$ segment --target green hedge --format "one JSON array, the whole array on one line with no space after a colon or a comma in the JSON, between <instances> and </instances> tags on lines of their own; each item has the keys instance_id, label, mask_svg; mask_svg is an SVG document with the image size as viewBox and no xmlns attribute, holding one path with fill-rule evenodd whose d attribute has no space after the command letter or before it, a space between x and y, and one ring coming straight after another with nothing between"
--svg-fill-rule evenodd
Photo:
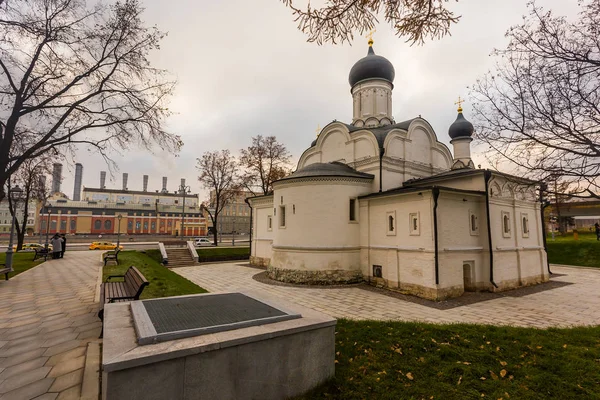
<instances>
[{"instance_id":1,"label":"green hedge","mask_svg":"<svg viewBox=\"0 0 600 400\"><path fill-rule=\"evenodd\" d=\"M199 262L212 262L223 261L244 260L249 259L250 253L250 249L247 247L235 247L221 248L217 247L215 248L206 248L197 250Z\"/></svg>"}]
</instances>

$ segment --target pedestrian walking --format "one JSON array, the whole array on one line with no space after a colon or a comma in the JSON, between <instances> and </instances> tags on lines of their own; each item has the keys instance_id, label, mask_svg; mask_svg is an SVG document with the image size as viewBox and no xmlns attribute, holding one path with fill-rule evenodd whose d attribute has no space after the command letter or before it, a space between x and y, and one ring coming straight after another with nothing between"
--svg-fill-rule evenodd
<instances>
[{"instance_id":1,"label":"pedestrian walking","mask_svg":"<svg viewBox=\"0 0 600 400\"><path fill-rule=\"evenodd\" d=\"M597 241L600 241L600 225L597 221L597 223L595 223L595 232L597 237Z\"/></svg>"},{"instance_id":2,"label":"pedestrian walking","mask_svg":"<svg viewBox=\"0 0 600 400\"><path fill-rule=\"evenodd\" d=\"M62 241L62 245L61 254L60 258L63 258L66 250L66 245L67 239L65 234L62 234L61 237Z\"/></svg>"},{"instance_id":3,"label":"pedestrian walking","mask_svg":"<svg viewBox=\"0 0 600 400\"><path fill-rule=\"evenodd\" d=\"M62 251L62 238L57 234L55 234L52 238L51 242L53 247L53 259L59 259Z\"/></svg>"}]
</instances>

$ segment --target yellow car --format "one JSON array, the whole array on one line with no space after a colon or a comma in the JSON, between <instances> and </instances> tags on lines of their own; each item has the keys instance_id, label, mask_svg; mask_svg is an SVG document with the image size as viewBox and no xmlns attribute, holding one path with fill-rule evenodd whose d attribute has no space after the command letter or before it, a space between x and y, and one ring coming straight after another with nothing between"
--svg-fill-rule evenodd
<instances>
[{"instance_id":1,"label":"yellow car","mask_svg":"<svg viewBox=\"0 0 600 400\"><path fill-rule=\"evenodd\" d=\"M46 247L42 244L36 243L28 243L22 245L22 249L19 251L31 251L40 250ZM52 251L52 247L53 248L51 244L47 244L50 251ZM13 251L17 251L17 247L15 244L13 247Z\"/></svg>"},{"instance_id":2,"label":"yellow car","mask_svg":"<svg viewBox=\"0 0 600 400\"><path fill-rule=\"evenodd\" d=\"M91 250L115 250L117 246L116 244L109 242L92 242L89 248ZM124 246L119 246L119 249L122 250Z\"/></svg>"}]
</instances>

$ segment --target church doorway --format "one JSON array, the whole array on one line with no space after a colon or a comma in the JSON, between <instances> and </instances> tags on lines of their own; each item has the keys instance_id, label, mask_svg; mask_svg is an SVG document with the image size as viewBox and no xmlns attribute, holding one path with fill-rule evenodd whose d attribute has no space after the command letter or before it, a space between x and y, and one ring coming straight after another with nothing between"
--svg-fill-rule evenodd
<instances>
[{"instance_id":1,"label":"church doorway","mask_svg":"<svg viewBox=\"0 0 600 400\"><path fill-rule=\"evenodd\" d=\"M474 261L463 261L463 275L464 287L464 291L475 291L474 266Z\"/></svg>"}]
</instances>

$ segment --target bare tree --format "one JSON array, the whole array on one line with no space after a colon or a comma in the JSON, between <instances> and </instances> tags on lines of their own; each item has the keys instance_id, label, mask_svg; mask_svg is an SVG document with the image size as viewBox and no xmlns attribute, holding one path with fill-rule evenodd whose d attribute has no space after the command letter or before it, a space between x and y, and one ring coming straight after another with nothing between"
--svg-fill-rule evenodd
<instances>
[{"instance_id":1,"label":"bare tree","mask_svg":"<svg viewBox=\"0 0 600 400\"><path fill-rule=\"evenodd\" d=\"M474 100L475 124L478 138L489 146L491 161L507 161L521 173L538 180L557 180L566 183L571 196L600 198L599 174L600 170L600 32L600 0L591 0L580 4L582 8L577 21L569 22L565 17L558 17L530 3L530 13L521 25L513 27L506 33L510 40L507 48L493 53L498 59L495 71L487 74L472 87L471 94Z\"/></svg>"},{"instance_id":2,"label":"bare tree","mask_svg":"<svg viewBox=\"0 0 600 400\"><path fill-rule=\"evenodd\" d=\"M252 138L252 145L245 149L241 149L241 155L239 159L239 164L244 170L241 181L245 188L254 194L269 194L273 189L272 185L275 180L282 178L291 172L290 163L290 154L284 145L278 142L275 136L270 136L264 137L260 135Z\"/></svg>"},{"instance_id":3,"label":"bare tree","mask_svg":"<svg viewBox=\"0 0 600 400\"><path fill-rule=\"evenodd\" d=\"M373 29L378 22L378 15L383 14L383 19L394 28L397 36L406 36L408 42L420 44L424 43L426 39L437 39L449 34L451 25L457 23L460 18L447 8L448 0L328 0L322 8L312 8L310 2L305 6L299 8L293 5L293 0L281 0L292 11L299 30L308 35L308 41L319 44L352 41L355 33L363 34Z\"/></svg>"},{"instance_id":4,"label":"bare tree","mask_svg":"<svg viewBox=\"0 0 600 400\"><path fill-rule=\"evenodd\" d=\"M217 245L218 231L218 219L224 207L240 194L240 186L237 174L238 166L234 158L227 149L222 151L205 152L202 157L197 159L197 168L200 173L198 178L204 187L210 191L210 196L209 200L201 205L202 209L208 212L213 225L213 232L214 244Z\"/></svg>"},{"instance_id":5,"label":"bare tree","mask_svg":"<svg viewBox=\"0 0 600 400\"><path fill-rule=\"evenodd\" d=\"M41 157L39 158L26 160L18 171L9 178L8 185L9 192L12 187L18 186L22 191L22 197L17 205L9 195L8 198L9 209L12 215L18 215L21 211L21 219L16 221L17 243L17 251L21 250L24 242L24 237L27 232L28 223L30 219L29 216L30 204L33 200L38 201L44 201L47 196L47 190L45 186L45 180L43 178L49 169L49 161L45 158Z\"/></svg>"},{"instance_id":6,"label":"bare tree","mask_svg":"<svg viewBox=\"0 0 600 400\"><path fill-rule=\"evenodd\" d=\"M141 19L142 8L137 0L118 1L108 6L100 4L88 6L84 0L12 0L0 4L0 126L0 200L5 196L4 187L9 178L26 160L49 154L59 155L79 144L92 146L109 161L108 152L111 148L121 150L133 143L148 148L154 143L170 150L178 150L182 144L180 138L165 131L162 125L168 114L167 102L175 83L167 80L166 72L152 67L148 59L149 52L157 49L164 34L155 28L147 28Z\"/></svg>"}]
</instances>

